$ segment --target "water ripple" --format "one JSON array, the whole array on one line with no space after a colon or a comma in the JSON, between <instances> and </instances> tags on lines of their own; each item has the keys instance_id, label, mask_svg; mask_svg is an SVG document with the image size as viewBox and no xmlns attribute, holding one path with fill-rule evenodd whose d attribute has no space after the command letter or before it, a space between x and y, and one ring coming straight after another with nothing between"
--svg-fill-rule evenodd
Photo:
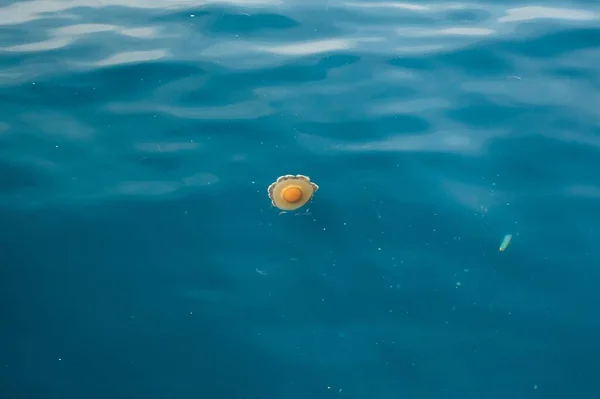
<instances>
[{"instance_id":1,"label":"water ripple","mask_svg":"<svg viewBox=\"0 0 600 399\"><path fill-rule=\"evenodd\" d=\"M185 121L221 121L273 119L284 129L273 141L297 139L300 146L318 151L415 151L481 154L495 140L538 134L549 138L595 145L597 126L598 80L597 10L532 6L508 7L470 3L449 5L382 2L346 2L306 3L302 6L266 1L243 2L115 1L94 2L77 0L17 2L1 8L4 35L0 76L5 114L1 136L3 158L35 174L40 165L53 164L60 175L74 175L79 182L102 176L103 184L58 184L53 191L6 192L2 199L7 203L29 197L33 204L60 201L78 195L100 199L110 191L129 195L133 190L105 190L104 185L122 187L124 174L94 172L95 177L84 174L80 157L66 157L60 152L93 141L96 150L83 149L89 161L101 163L115 136L133 143L149 135L164 148L171 146L170 139L158 130L143 132L131 130L132 118L171 118L184 129ZM111 17L115 6L144 12L123 24ZM126 164L121 167L143 181L145 169ZM197 134L183 136L210 147L200 125ZM192 162L179 171L179 175L191 174L196 167ZM30 147L31 140L41 140L46 146ZM57 108L68 104L77 114ZM516 126L535 126L535 133ZM28 106L26 114L18 109L20 103ZM39 172L52 175L51 167ZM32 28L35 35L21 35ZM154 194L174 191L158 189ZM558 20L560 25L543 22Z\"/></svg>"}]
</instances>

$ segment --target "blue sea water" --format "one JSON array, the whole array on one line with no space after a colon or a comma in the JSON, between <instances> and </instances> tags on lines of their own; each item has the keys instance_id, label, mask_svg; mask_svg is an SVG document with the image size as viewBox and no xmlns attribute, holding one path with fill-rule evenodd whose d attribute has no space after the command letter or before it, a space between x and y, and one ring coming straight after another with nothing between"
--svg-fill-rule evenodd
<instances>
[{"instance_id":1,"label":"blue sea water","mask_svg":"<svg viewBox=\"0 0 600 399\"><path fill-rule=\"evenodd\" d=\"M450 398L455 399L598 398L600 364L600 225L600 3L577 1L414 2L315 0L32 0L0 2L0 398L5 399L192 399ZM300 211L282 214L270 204L266 187L284 174L305 174L320 186L311 203ZM511 246L499 252L502 237L512 234Z\"/></svg>"}]
</instances>

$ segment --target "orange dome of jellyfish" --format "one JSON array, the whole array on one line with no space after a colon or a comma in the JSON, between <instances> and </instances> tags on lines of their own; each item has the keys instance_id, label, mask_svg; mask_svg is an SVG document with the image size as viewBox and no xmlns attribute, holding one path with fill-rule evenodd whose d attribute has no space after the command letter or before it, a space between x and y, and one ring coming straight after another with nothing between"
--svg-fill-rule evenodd
<instances>
[{"instance_id":1,"label":"orange dome of jellyfish","mask_svg":"<svg viewBox=\"0 0 600 399\"><path fill-rule=\"evenodd\" d=\"M268 187L268 193L273 205L278 208L285 211L292 211L300 208L310 201L314 194L319 188L315 183L311 182L309 177L302 175L285 175L280 177Z\"/></svg>"}]
</instances>

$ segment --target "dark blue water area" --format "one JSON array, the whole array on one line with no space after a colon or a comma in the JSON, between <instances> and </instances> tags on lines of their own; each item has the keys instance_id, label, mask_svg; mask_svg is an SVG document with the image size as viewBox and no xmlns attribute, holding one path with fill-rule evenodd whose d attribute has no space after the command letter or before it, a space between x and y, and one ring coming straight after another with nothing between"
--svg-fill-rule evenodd
<instances>
[{"instance_id":1,"label":"dark blue water area","mask_svg":"<svg viewBox=\"0 0 600 399\"><path fill-rule=\"evenodd\" d=\"M600 398L600 249L600 5L593 2L414 2L250 0L39 0L0 2L0 399L163 399L449 398L453 399ZM308 175L319 187L311 202L297 211L282 213L271 204L266 188L286 173ZM508 233L513 239L504 252L498 249Z\"/></svg>"}]
</instances>

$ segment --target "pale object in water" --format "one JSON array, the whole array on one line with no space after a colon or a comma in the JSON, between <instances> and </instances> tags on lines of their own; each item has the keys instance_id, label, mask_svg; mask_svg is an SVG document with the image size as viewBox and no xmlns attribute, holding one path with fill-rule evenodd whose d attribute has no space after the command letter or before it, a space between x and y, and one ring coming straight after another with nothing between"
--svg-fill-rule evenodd
<instances>
[{"instance_id":1,"label":"pale object in water","mask_svg":"<svg viewBox=\"0 0 600 399\"><path fill-rule=\"evenodd\" d=\"M504 237L498 250L502 252L505 251L509 244L510 244L512 237L511 233L504 236Z\"/></svg>"}]
</instances>

